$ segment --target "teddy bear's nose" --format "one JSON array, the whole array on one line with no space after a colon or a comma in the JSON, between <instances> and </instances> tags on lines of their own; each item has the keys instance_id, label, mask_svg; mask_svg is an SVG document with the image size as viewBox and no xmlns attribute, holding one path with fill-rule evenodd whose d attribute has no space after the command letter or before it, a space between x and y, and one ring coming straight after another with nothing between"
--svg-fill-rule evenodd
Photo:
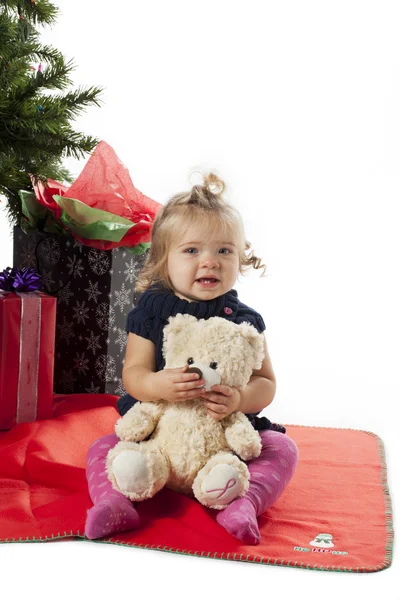
<instances>
[{"instance_id":1,"label":"teddy bear's nose","mask_svg":"<svg viewBox=\"0 0 400 600\"><path fill-rule=\"evenodd\" d=\"M197 367L191 367L185 372L190 373L196 373L198 374L201 379L203 375L201 370Z\"/></svg>"}]
</instances>

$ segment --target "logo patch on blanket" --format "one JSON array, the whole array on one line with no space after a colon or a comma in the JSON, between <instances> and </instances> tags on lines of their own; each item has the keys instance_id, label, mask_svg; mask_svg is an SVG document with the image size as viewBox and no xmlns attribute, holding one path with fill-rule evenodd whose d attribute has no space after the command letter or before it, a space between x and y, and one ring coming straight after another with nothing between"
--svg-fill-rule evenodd
<instances>
[{"instance_id":1,"label":"logo patch on blanket","mask_svg":"<svg viewBox=\"0 0 400 600\"><path fill-rule=\"evenodd\" d=\"M295 551L304 552L311 552L309 551L320 553L330 553L333 555L348 555L347 551L330 550L335 546L333 542L333 536L328 533L320 533L313 540L309 542L309 545L314 546L314 548L295 546L294 549Z\"/></svg>"}]
</instances>

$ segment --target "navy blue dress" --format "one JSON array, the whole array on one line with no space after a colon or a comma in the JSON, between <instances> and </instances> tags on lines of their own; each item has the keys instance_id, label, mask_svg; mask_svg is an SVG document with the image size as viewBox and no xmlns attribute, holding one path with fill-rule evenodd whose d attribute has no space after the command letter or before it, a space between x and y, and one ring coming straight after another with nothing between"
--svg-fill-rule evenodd
<instances>
[{"instance_id":1,"label":"navy blue dress","mask_svg":"<svg viewBox=\"0 0 400 600\"><path fill-rule=\"evenodd\" d=\"M156 358L156 371L162 370L165 366L165 360L162 354L163 334L163 327L168 324L168 318L180 313L192 315L199 319L206 319L216 316L224 318L237 324L245 322L252 324L260 334L265 330L265 324L259 313L239 301L237 292L233 289L221 296L212 300L196 302L190 302L180 298L171 292L156 285L152 285L142 294L137 305L128 313L126 328L127 333L133 333L149 340L155 344ZM283 432L287 431L283 426L271 423L266 417L258 417L256 413L246 415L256 430L272 429ZM138 400L126 393L117 402L117 409L120 415L124 415Z\"/></svg>"}]
</instances>

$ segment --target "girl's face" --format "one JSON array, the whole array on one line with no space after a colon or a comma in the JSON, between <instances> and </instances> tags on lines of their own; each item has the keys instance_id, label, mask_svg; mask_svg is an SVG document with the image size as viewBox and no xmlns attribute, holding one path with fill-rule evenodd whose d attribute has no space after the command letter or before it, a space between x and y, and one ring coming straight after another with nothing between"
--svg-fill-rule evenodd
<instances>
[{"instance_id":1,"label":"girl's face","mask_svg":"<svg viewBox=\"0 0 400 600\"><path fill-rule=\"evenodd\" d=\"M173 286L175 294L179 297L191 301L201 301L210 300L220 296L231 290L237 279L239 268L239 253L235 242L232 238L222 239L219 233L211 236L194 225L185 230L181 238L171 244L168 254L167 264L168 274Z\"/></svg>"}]
</instances>

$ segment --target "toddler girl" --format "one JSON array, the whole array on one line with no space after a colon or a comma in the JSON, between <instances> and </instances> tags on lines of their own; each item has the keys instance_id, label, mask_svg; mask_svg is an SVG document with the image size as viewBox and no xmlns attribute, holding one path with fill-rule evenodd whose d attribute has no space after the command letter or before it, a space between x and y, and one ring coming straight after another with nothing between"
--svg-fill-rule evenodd
<instances>
[{"instance_id":1,"label":"toddler girl","mask_svg":"<svg viewBox=\"0 0 400 600\"><path fill-rule=\"evenodd\" d=\"M284 428L256 415L272 402L276 387L275 377L264 337L265 356L261 369L255 371L244 390L216 384L209 393L198 387L205 382L187 371L189 365L176 369L164 369L165 361L162 354L163 330L169 318L181 312L205 319L218 316L236 323L249 322L261 333L266 329L261 315L241 302L233 287L239 274L249 267L265 269L253 252L246 254L251 245L245 240L242 220L238 212L223 199L224 183L212 173L206 177L202 186L196 185L190 191L173 196L157 213L152 230L152 243L147 261L137 281L136 289L142 292L139 303L128 313L127 324L128 340L122 378L128 394L118 400L117 409L122 416L138 401L150 402L162 399L169 402L177 402L200 396L209 415L218 421L236 411L242 411L260 433L262 448L260 456L249 462L250 484L246 495L235 500L216 514L217 522L235 537L247 544L257 544L261 540L256 518L274 504L289 483L297 465L298 453L295 443L286 435ZM88 511L85 532L90 540L137 528L141 520L132 502L112 487L107 477L105 463L107 452L119 441L114 433L95 441L89 449L87 467L89 490L94 506Z\"/></svg>"}]
</instances>

